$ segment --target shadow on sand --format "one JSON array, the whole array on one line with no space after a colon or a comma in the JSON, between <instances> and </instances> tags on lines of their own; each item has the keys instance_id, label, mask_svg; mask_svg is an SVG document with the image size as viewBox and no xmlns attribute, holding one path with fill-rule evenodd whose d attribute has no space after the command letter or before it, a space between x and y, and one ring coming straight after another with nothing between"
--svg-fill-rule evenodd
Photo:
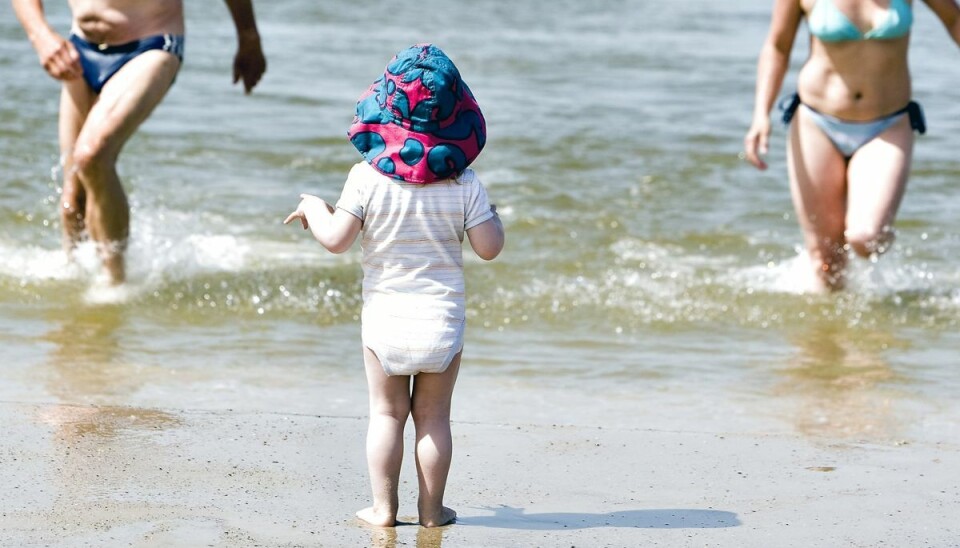
<instances>
[{"instance_id":1,"label":"shadow on sand","mask_svg":"<svg viewBox=\"0 0 960 548\"><path fill-rule=\"evenodd\" d=\"M631 510L602 513L587 513L565 512L525 514L523 508L503 506L496 508L482 508L495 513L491 516L458 516L456 525L529 530L553 530L599 528L647 528L670 529L697 528L718 528L735 527L741 525L736 513L726 511L695 509L665 509Z\"/></svg>"}]
</instances>

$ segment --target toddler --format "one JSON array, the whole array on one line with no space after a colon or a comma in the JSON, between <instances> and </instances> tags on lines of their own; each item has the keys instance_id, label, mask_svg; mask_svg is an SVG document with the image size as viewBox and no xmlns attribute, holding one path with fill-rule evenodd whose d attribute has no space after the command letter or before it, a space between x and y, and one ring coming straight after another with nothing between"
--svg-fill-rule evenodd
<instances>
[{"instance_id":1,"label":"toddler","mask_svg":"<svg viewBox=\"0 0 960 548\"><path fill-rule=\"evenodd\" d=\"M497 257L504 244L503 226L480 181L469 165L485 146L485 123L478 105L452 61L434 44L417 44L398 53L357 104L355 120L347 135L366 160L352 167L335 208L313 195L302 195L298 208L285 219L285 224L298 219L329 252L343 253L361 233L363 282L362 345L369 394L370 416L366 449L374 505L357 512L358 518L378 526L395 526L398 510L398 486L403 454L403 431L408 415L412 415L416 432L415 455L419 481L418 515L420 524L429 528L454 522L457 513L442 504L453 449L449 422L452 393L458 373L464 341L465 308L462 245L465 232L475 253L486 261Z\"/></svg>"}]
</instances>

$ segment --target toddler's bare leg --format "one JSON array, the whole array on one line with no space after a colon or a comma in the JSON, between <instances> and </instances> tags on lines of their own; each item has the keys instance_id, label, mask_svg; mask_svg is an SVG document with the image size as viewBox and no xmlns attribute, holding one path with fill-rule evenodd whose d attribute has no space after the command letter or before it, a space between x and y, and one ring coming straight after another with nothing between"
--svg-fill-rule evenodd
<instances>
[{"instance_id":1,"label":"toddler's bare leg","mask_svg":"<svg viewBox=\"0 0 960 548\"><path fill-rule=\"evenodd\" d=\"M373 499L373 506L360 510L355 514L361 519L376 526L395 526L398 509L398 485L403 453L403 431L411 406L409 376L387 376L377 356L365 346L363 352L369 395L370 415L366 449Z\"/></svg>"},{"instance_id":2,"label":"toddler's bare leg","mask_svg":"<svg viewBox=\"0 0 960 548\"><path fill-rule=\"evenodd\" d=\"M418 512L420 524L426 527L440 526L453 522L457 514L451 509L443 506L443 498L452 456L452 442L450 426L450 414L452 395L460 364L461 353L458 353L444 372L439 374L421 373L413 378L412 414L416 430L416 460L419 482Z\"/></svg>"}]
</instances>

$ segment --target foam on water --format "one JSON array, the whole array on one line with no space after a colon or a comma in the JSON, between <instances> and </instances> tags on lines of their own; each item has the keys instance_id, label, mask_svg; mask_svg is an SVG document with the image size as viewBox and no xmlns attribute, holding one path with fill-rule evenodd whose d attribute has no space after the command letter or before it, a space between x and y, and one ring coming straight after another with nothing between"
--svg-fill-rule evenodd
<instances>
[{"instance_id":1,"label":"foam on water","mask_svg":"<svg viewBox=\"0 0 960 548\"><path fill-rule=\"evenodd\" d=\"M957 281L955 273L934 271L927 264L904 261L902 255L894 251L880 258L864 259L850 255L847 269L845 292L878 299L888 298L904 293L920 293L935 294L943 292L941 288L956 285ZM813 269L807 251L800 250L796 256L777 262L771 261L764 265L757 265L733 270L726 276L730 284L741 284L756 290L797 295L822 293L812 274Z\"/></svg>"},{"instance_id":2,"label":"foam on water","mask_svg":"<svg viewBox=\"0 0 960 548\"><path fill-rule=\"evenodd\" d=\"M693 253L677 245L642 241L634 239L622 239L610 247L621 266L651 271L651 278L686 279L686 285L719 284L734 289L793 295L817 294L821 292L813 276L809 256L804 250L798 248L795 256L783 260L743 266L744 259L733 256L715 256ZM944 287L954 286L959 282L956 272L935 271L929 264L913 261L895 248L885 256L864 259L851 255L848 262L846 292L877 298L884 298L900 293L938 293Z\"/></svg>"},{"instance_id":3,"label":"foam on water","mask_svg":"<svg viewBox=\"0 0 960 548\"><path fill-rule=\"evenodd\" d=\"M88 286L87 301L93 303L125 302L148 290L159 286L170 280L187 279L210 273L239 273L252 266L254 256L265 262L282 262L290 259L295 255L285 246L270 242L257 242L238 234L209 232L204 234L190 233L190 224L177 222L176 215L162 214L143 215L136 215L132 224L132 236L127 252L128 282L120 287L111 287L104 282L95 244L89 241L82 242L75 251L72 260L68 260L66 253L60 248L46 248L33 245L23 246L11 241L0 241L0 276L17 279L20 285L41 285L51 282L77 282Z\"/></svg>"},{"instance_id":4,"label":"foam on water","mask_svg":"<svg viewBox=\"0 0 960 548\"><path fill-rule=\"evenodd\" d=\"M835 296L814 293L809 261L803 252L786 259L754 265L740 254L712 254L674 243L623 238L608 246L612 256L600 269L584 269L573 273L542 264L534 275L506 281L489 268L470 267L471 316L487 327L538 320L559 325L586 322L621 330L652 324L689 324L714 321L759 326L782 324L786 318L814 314L838 315L855 323L865 317L900 322L919 319L937 325L952 321L960 307L957 273L939 272L895 249L878 261L851 259L847 290ZM21 287L63 282L84 284L83 300L87 305L121 304L144 299L164 308L233 310L256 313L318 313L324 322L353 318L360 301L356 252L337 257L326 253L309 238L281 242L231 231L214 217L186 219L186 214L141 211L135 218L133 236L128 253L128 283L116 288L99 281L99 264L93 244L85 243L79 247L74 264L67 262L62 251L0 241L0 276L16 279ZM209 226L207 233L191 233L191 226Z\"/></svg>"},{"instance_id":5,"label":"foam on water","mask_svg":"<svg viewBox=\"0 0 960 548\"><path fill-rule=\"evenodd\" d=\"M47 249L36 246L18 246L16 242L0 241L0 275L6 277L20 280L21 285L40 281L76 279L81 276L82 270L77 264L69 262L61 249Z\"/></svg>"},{"instance_id":6,"label":"foam on water","mask_svg":"<svg viewBox=\"0 0 960 548\"><path fill-rule=\"evenodd\" d=\"M110 285L107 280L98 277L94 284L87 288L83 295L84 304L97 306L114 305L121 305L133 301L146 288L141 284L130 282L119 285Z\"/></svg>"},{"instance_id":7,"label":"foam on water","mask_svg":"<svg viewBox=\"0 0 960 548\"><path fill-rule=\"evenodd\" d=\"M765 326L783 323L790 317L802 317L809 314L835 316L855 324L865 320L903 322L920 317L928 324L953 324L960 302L957 274L936 271L926 264L907 259L896 249L877 261L851 258L846 291L828 295L816 290L808 257L804 253L779 261L744 265L744 258L730 255L713 256L688 250L676 244L623 239L610 246L616 257L609 267L576 275L549 274L528 280L519 288L499 287L496 293L504 308L515 312L523 310L525 315L549 314L556 318L564 316L592 317L612 324L625 325L711 321Z\"/></svg>"}]
</instances>

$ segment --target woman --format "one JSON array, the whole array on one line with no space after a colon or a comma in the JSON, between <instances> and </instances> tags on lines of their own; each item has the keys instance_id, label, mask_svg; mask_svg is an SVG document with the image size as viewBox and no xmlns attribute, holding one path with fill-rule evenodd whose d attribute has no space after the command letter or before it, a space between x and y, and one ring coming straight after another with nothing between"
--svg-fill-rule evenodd
<instances>
[{"instance_id":1,"label":"woman","mask_svg":"<svg viewBox=\"0 0 960 548\"><path fill-rule=\"evenodd\" d=\"M821 288L842 289L848 249L863 257L883 253L893 241L892 225L905 188L912 156L914 130L924 132L923 117L918 104L911 102L911 81L908 66L909 35L913 17L911 0L775 0L770 30L759 58L753 121L744 141L745 158L760 170L768 167L760 155L766 154L771 124L769 114L780 90L797 30L805 17L811 36L810 54L798 76L797 93L783 117L790 123L787 160L793 201L811 263ZM942 21L952 38L960 45L960 7L955 0L923 0Z\"/></svg>"}]
</instances>

